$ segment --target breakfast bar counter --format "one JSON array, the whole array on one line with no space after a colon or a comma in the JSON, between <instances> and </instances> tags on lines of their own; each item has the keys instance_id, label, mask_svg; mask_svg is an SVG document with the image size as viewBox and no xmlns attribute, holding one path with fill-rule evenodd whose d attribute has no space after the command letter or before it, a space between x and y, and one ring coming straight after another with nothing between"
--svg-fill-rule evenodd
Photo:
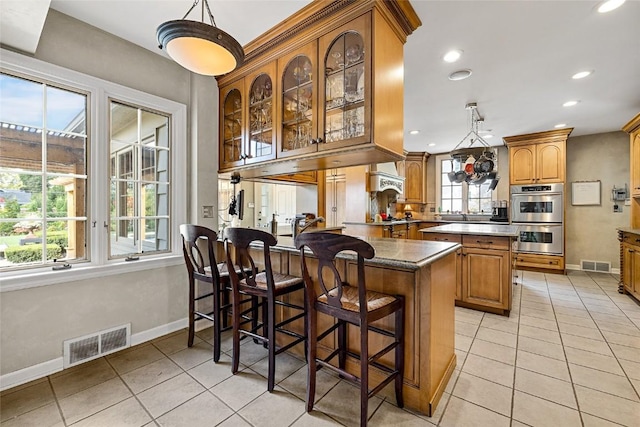
<instances>
[{"instance_id":1,"label":"breakfast bar counter","mask_svg":"<svg viewBox=\"0 0 640 427\"><path fill-rule=\"evenodd\" d=\"M456 271L457 255L460 245L455 243L362 237L375 248L376 253L373 259L364 261L367 289L394 295L402 295L405 299L405 361L403 390L405 407L429 415L433 414L456 365L456 357L454 349ZM270 254L273 271L302 277L300 253L295 248L293 239L289 237L278 237L277 245L271 248ZM347 282L355 284L357 275L357 262L354 253L344 252L338 256L336 266ZM337 336L332 334L320 341L317 348L319 357L326 357L336 346ZM370 354L374 354L388 344L388 338L381 338L375 334L370 334ZM359 353L359 333L349 327L348 344L350 352ZM317 260L310 254L306 259L310 274L317 287ZM318 331L324 330L333 322L333 318L318 314ZM372 368L370 372L371 387L375 386L385 375ZM359 361L348 358L347 369L355 374L359 373ZM382 328L393 329L393 317L382 319L377 325ZM292 294L288 302L301 304L304 296L300 292ZM262 249L257 247L252 252L255 261L263 260ZM303 323L300 319L292 323L293 329L299 332L303 332ZM393 356L383 357L380 362L393 367ZM302 346L296 346L292 350L302 354ZM287 344L286 335L280 344Z\"/></svg>"}]
</instances>

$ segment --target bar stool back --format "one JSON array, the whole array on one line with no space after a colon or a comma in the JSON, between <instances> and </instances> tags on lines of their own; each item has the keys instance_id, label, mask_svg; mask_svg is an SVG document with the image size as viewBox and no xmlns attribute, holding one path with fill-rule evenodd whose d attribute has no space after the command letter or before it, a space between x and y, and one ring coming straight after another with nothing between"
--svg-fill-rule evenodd
<instances>
[{"instance_id":1,"label":"bar stool back","mask_svg":"<svg viewBox=\"0 0 640 427\"><path fill-rule=\"evenodd\" d=\"M403 407L402 387L404 364L404 298L366 290L364 260L374 258L375 249L368 243L355 237L330 233L316 232L297 235L294 246L301 251L302 270L307 293L308 321L308 364L307 413L313 409L316 383L316 371L323 367L339 372L340 376L360 385L361 407L361 426L366 426L367 422L368 399L385 387L389 383L395 380L395 393L398 406ZM345 370L346 355L358 357L347 350L347 323L360 327L360 376L358 377ZM343 281L335 265L335 256L344 251L354 251L357 256L357 285L353 286ZM317 358L316 344L337 328L338 334L338 347L324 359ZM374 355L369 355L368 330L393 338L392 342ZM307 265L308 255L304 254L307 246L317 258L318 266L316 275L320 290L318 296ZM320 334L317 330L317 311L335 317L338 322ZM373 322L391 314L395 316L395 330L391 332L372 326ZM369 386L369 366L373 366L387 374L385 378L370 391ZM395 350L395 364L393 369L378 362L379 358L391 350ZM332 281L326 283L323 274L327 268ZM328 363L338 355L338 366Z\"/></svg>"},{"instance_id":2,"label":"bar stool back","mask_svg":"<svg viewBox=\"0 0 640 427\"><path fill-rule=\"evenodd\" d=\"M232 328L228 323L228 316L231 305L229 301L230 285L229 276L226 263L217 264L215 254L215 246L217 239L217 233L207 227L190 224L181 224L180 229L183 245L183 253L189 277L189 307L188 346L192 347L195 333L195 321L202 319L207 319L213 322L214 333L213 360L217 363L220 357L220 339L222 331ZM211 311L201 311L196 308L196 302L212 298L213 306ZM196 295L195 280L212 285L206 292ZM199 241L206 242L206 252L204 255L201 250L202 244L198 245Z\"/></svg>"},{"instance_id":3,"label":"bar stool back","mask_svg":"<svg viewBox=\"0 0 640 427\"><path fill-rule=\"evenodd\" d=\"M305 286L302 278L274 272L272 268L270 248L276 245L277 239L269 233L254 229L231 227L225 229L224 236L226 255L233 293L233 340L232 373L237 373L240 355L240 335L253 337L254 341L262 342L268 348L268 391L272 392L275 384L275 356L303 341L306 355L306 335L284 328L289 323L301 318L305 321L304 327L306 331L306 307L285 302L280 297L298 290L304 291ZM264 264L264 271L259 272L255 262L249 250L253 242L262 244ZM276 323L276 305L295 309L298 313ZM276 331L293 338L288 344L278 347L276 343ZM252 302L250 309L241 311L242 296L251 296ZM251 271L250 276L242 278L235 271L247 265ZM258 320L258 306L262 307L262 322ZM241 327L250 322L252 328L248 330ZM235 262L233 258L232 250L235 250ZM262 334L257 332L262 329Z\"/></svg>"}]
</instances>

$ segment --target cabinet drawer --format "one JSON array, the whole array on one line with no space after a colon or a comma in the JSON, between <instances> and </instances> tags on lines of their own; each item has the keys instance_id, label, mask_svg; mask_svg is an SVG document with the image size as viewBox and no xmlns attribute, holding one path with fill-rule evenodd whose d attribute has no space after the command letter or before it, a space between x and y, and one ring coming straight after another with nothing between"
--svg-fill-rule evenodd
<instances>
[{"instance_id":1,"label":"cabinet drawer","mask_svg":"<svg viewBox=\"0 0 640 427\"><path fill-rule=\"evenodd\" d=\"M510 245L508 237L489 236L471 235L463 235L462 242L464 247L477 248L489 249L504 250L509 250L509 245Z\"/></svg>"},{"instance_id":2,"label":"cabinet drawer","mask_svg":"<svg viewBox=\"0 0 640 427\"><path fill-rule=\"evenodd\" d=\"M640 246L640 235L639 235L632 233L624 232L623 235L623 242L626 243L633 245Z\"/></svg>"},{"instance_id":3,"label":"cabinet drawer","mask_svg":"<svg viewBox=\"0 0 640 427\"><path fill-rule=\"evenodd\" d=\"M462 243L462 239L460 235L443 233L423 233L423 240L434 241L449 242L458 243Z\"/></svg>"},{"instance_id":4,"label":"cabinet drawer","mask_svg":"<svg viewBox=\"0 0 640 427\"><path fill-rule=\"evenodd\" d=\"M564 270L564 257L560 256L556 256L540 255L519 253L514 255L517 267L528 267L546 269L551 269Z\"/></svg>"}]
</instances>

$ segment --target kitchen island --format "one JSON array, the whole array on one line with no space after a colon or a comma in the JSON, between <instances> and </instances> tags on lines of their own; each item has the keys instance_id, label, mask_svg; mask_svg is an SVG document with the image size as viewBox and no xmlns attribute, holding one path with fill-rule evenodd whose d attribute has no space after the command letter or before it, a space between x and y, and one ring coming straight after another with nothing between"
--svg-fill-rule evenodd
<instances>
[{"instance_id":1,"label":"kitchen island","mask_svg":"<svg viewBox=\"0 0 640 427\"><path fill-rule=\"evenodd\" d=\"M456 357L454 349L454 297L456 285L456 267L459 244L413 240L361 237L375 248L376 254L373 259L365 261L365 269L367 289L390 294L404 295L405 301L405 340L404 399L405 407L430 415L434 412L456 365ZM274 271L302 277L300 254L295 248L293 238L279 237L276 246L271 249L270 255ZM345 252L340 254L336 264L343 278L352 283L356 283L357 263L354 253ZM318 343L318 357L325 357L336 347L337 337L331 334ZM359 353L359 332L349 327L348 340L349 352ZM371 334L370 353L373 354L389 344L388 339ZM317 287L317 261L312 255L307 258L310 273ZM318 313L318 329L323 330L333 323L333 319ZM355 374L359 374L359 362L349 357L346 368ZM369 374L372 386L378 383L384 375L372 368ZM262 248L257 247L252 250L252 255L259 266L262 259ZM379 321L378 325L383 328L393 329L393 317ZM291 294L289 302L301 304L303 300L302 292ZM300 319L292 323L293 328L300 333L303 329L303 323ZM381 358L382 363L393 366L393 354ZM302 353L302 346L297 346L293 350ZM285 344L288 337L284 336L279 343Z\"/></svg>"},{"instance_id":2,"label":"kitchen island","mask_svg":"<svg viewBox=\"0 0 640 427\"><path fill-rule=\"evenodd\" d=\"M457 243L463 245L457 254L457 266L456 305L472 308L508 316L512 306L513 259L512 249L513 243L518 236L518 227L509 225L488 223L481 224L454 223L419 230L424 240Z\"/></svg>"}]
</instances>

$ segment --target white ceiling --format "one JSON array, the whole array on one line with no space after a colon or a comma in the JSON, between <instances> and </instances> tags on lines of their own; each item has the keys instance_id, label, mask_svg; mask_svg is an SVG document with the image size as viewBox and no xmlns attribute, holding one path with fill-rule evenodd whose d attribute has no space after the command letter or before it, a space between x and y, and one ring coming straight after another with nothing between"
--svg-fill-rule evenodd
<instances>
[{"instance_id":1,"label":"white ceiling","mask_svg":"<svg viewBox=\"0 0 640 427\"><path fill-rule=\"evenodd\" d=\"M617 131L640 110L640 1L628 1L620 8L604 15L596 12L597 1L438 1L412 0L412 4L422 21L422 26L410 36L405 47L405 149L409 151L448 152L456 146L470 129L466 103L476 102L486 130L490 129L495 138L486 140L492 145L502 145L501 137L548 130L561 122L575 128L571 136ZM167 20L182 18L193 2L189 0L51 0L52 8L123 38L159 54L155 33L157 26ZM308 0L209 0L218 26L245 44L307 4ZM447 77L452 71L469 67L474 73L466 81L450 81ZM456 64L442 62L443 53L454 48L464 50L463 56ZM572 80L571 76L581 70L594 70L593 75L581 80ZM580 100L576 106L569 108L561 106L567 100ZM413 129L421 130L417 136L408 134ZM200 19L193 11L189 18Z\"/></svg>"}]
</instances>

